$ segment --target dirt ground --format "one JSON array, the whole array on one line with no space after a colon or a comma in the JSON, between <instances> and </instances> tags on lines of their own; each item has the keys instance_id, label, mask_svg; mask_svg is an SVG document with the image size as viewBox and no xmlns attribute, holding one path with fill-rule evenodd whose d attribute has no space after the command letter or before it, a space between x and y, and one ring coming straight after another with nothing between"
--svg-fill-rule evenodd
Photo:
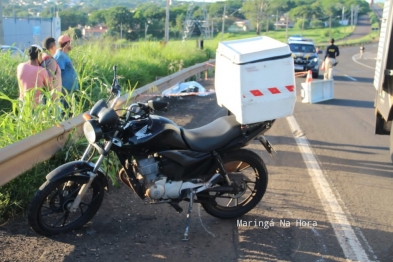
<instances>
[{"instance_id":1,"label":"dirt ground","mask_svg":"<svg viewBox=\"0 0 393 262\"><path fill-rule=\"evenodd\" d=\"M29 228L26 217L22 216L0 227L0 261L116 261L238 261L237 247L238 243L236 220L221 220L207 215L198 204L194 204L189 235L190 241L182 241L185 225L187 202L180 203L184 210L180 215L167 204L150 205L147 200L143 201L126 186L121 184L119 189L111 186L97 215L81 230L48 238L38 235ZM226 111L218 107L214 95L203 97L189 97L164 99L170 102L169 111L163 114L185 128L193 128L203 125L220 116L225 115ZM213 82L208 80L199 82L208 89L213 88Z\"/></svg>"}]
</instances>

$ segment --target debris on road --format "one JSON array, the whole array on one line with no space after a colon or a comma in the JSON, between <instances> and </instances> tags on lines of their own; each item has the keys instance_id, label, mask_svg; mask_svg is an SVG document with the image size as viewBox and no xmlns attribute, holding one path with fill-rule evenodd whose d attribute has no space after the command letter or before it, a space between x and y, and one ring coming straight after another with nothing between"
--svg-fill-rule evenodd
<instances>
[{"instance_id":1,"label":"debris on road","mask_svg":"<svg viewBox=\"0 0 393 262\"><path fill-rule=\"evenodd\" d=\"M207 92L205 88L199 83L195 81L191 81L189 82L179 83L163 91L162 94L163 97L178 96L206 96L215 93L215 91L211 89Z\"/></svg>"}]
</instances>

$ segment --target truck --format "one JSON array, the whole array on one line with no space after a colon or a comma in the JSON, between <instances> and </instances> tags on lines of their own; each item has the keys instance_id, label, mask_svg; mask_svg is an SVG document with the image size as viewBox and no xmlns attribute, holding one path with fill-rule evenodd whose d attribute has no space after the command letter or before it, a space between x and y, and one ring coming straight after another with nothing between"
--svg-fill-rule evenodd
<instances>
[{"instance_id":1,"label":"truck","mask_svg":"<svg viewBox=\"0 0 393 262\"><path fill-rule=\"evenodd\" d=\"M380 27L380 35L379 39L374 78L374 86L376 90L376 94L374 102L376 121L375 130L375 134L384 135L390 135L390 158L393 163L393 129L392 125L393 115L393 32L392 34L393 26L393 0L385 0Z\"/></svg>"}]
</instances>

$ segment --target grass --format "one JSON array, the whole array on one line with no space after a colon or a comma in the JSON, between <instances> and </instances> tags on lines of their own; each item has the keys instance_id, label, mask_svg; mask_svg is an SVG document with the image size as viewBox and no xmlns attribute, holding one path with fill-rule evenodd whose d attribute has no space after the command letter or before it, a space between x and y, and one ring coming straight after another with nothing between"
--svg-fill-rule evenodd
<instances>
[{"instance_id":1,"label":"grass","mask_svg":"<svg viewBox=\"0 0 393 262\"><path fill-rule=\"evenodd\" d=\"M147 42L123 48L114 48L110 43L86 43L75 47L70 54L79 76L80 90L64 97L70 105L70 109L63 118L59 111L63 110L61 102L50 100L53 94L42 90L48 101L46 105L40 105L33 109L32 103L33 99L33 92L29 92L25 102L17 100L18 90L15 72L16 66L22 61L6 55L0 57L0 64L3 69L0 73L0 82L4 88L0 94L0 111L0 148L4 147L56 125L63 121L68 117L73 117L87 110L100 98L108 96L104 84L110 85L113 78L112 66L117 65L121 84L123 88L123 93L132 91L134 87L139 87L154 81L157 76L165 76L181 69L207 60L209 52L197 49L189 42L184 43L174 42L164 46L154 42ZM70 139L65 147L49 160L39 164L30 170L0 188L0 222L24 211L33 194L45 180L45 175L58 166L66 162L79 158L86 145L86 141L82 139L75 142ZM110 171L113 183L116 170L115 166L116 162L112 158L108 165L104 164L103 169Z\"/></svg>"},{"instance_id":2,"label":"grass","mask_svg":"<svg viewBox=\"0 0 393 262\"><path fill-rule=\"evenodd\" d=\"M302 31L301 29L289 28L288 31L288 37L295 35L301 35L306 38L312 38L317 45L329 42L329 34L330 28L310 29L306 29ZM340 27L333 27L331 30L332 37L338 40L346 37L350 35L353 31L355 27L347 26ZM278 40L282 42L286 42L287 41L286 37L286 33L285 29L281 29L276 31L268 31L270 32L262 31L261 34L263 36L268 36ZM244 32L246 33L235 34L229 33L225 33L224 40L232 40L244 38L249 37L254 37L256 36L254 32ZM217 41L221 40L221 35L216 36Z\"/></svg>"},{"instance_id":3,"label":"grass","mask_svg":"<svg viewBox=\"0 0 393 262\"><path fill-rule=\"evenodd\" d=\"M80 91L64 97L70 105L70 114L65 114L71 117L87 110L99 99L107 96L106 89L103 84L110 85L113 78L112 66L117 65L123 92L130 92L134 89L154 81L157 76L166 76L182 69L215 57L215 51L221 39L221 34L214 39L204 40L204 50L196 49L195 38L187 41L171 41L165 46L155 42L140 42L130 45L124 45L120 48L108 42L92 42L75 45L70 54L79 76ZM0 94L0 148L4 147L56 125L66 119L60 115L61 104L57 101L51 101L52 93L43 91L48 102L45 106L41 105L32 110L31 102L32 96L24 102L17 100L18 94L17 80L15 75L17 64L23 61L3 53L0 57L0 83L2 87ZM0 188L0 222L14 216L19 213L23 213L34 192L45 180L45 175L58 166L62 164L79 158L87 144L83 138L77 141L69 140L64 148L55 155L51 159L38 164L33 168ZM313 38L317 45L327 43L329 36L329 28L304 30L303 37ZM352 32L353 28L348 27L332 28L332 36L336 39L343 39ZM262 32L262 35L267 35L285 43L286 30L276 31ZM231 40L257 36L254 33L234 34L226 33L223 39ZM105 163L104 170L108 170L115 184L116 162ZM363 38L344 43L362 43L375 40L377 31ZM301 30L289 29L288 36L301 34Z\"/></svg>"}]
</instances>

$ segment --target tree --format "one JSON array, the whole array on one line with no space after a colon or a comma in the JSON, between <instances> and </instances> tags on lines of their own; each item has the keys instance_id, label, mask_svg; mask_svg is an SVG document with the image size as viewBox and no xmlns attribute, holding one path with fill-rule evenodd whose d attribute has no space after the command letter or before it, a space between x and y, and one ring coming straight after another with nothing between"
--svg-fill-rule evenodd
<instances>
[{"instance_id":1,"label":"tree","mask_svg":"<svg viewBox=\"0 0 393 262\"><path fill-rule=\"evenodd\" d=\"M306 28L308 27L309 23L310 20L314 17L318 17L320 14L319 7L311 5L303 5L292 9L289 13L292 20L295 20L300 19L296 23L297 27L302 29L302 34L306 24Z\"/></svg>"},{"instance_id":2,"label":"tree","mask_svg":"<svg viewBox=\"0 0 393 262\"><path fill-rule=\"evenodd\" d=\"M332 24L331 26L332 21L332 17L339 15L343 5L342 4L340 1L341 0L323 0L321 1L322 9L325 14L329 16L329 38L331 38L331 30Z\"/></svg>"},{"instance_id":3,"label":"tree","mask_svg":"<svg viewBox=\"0 0 393 262\"><path fill-rule=\"evenodd\" d=\"M88 24L92 26L99 24L106 24L105 16L106 10L100 10L92 12L88 19Z\"/></svg>"},{"instance_id":4,"label":"tree","mask_svg":"<svg viewBox=\"0 0 393 262\"><path fill-rule=\"evenodd\" d=\"M88 18L87 14L83 12L72 8L73 9L68 9L61 11L60 11L59 15L61 19L61 30L64 31L71 27L75 27L78 25L86 25Z\"/></svg>"},{"instance_id":5,"label":"tree","mask_svg":"<svg viewBox=\"0 0 393 262\"><path fill-rule=\"evenodd\" d=\"M296 7L293 2L294 1L288 0L275 0L270 2L268 7L267 8L267 12L271 14L277 14L277 13L281 14L289 12L291 9Z\"/></svg>"},{"instance_id":6,"label":"tree","mask_svg":"<svg viewBox=\"0 0 393 262\"><path fill-rule=\"evenodd\" d=\"M181 14L176 16L176 23L174 27L175 31L177 31L180 36L183 32L183 24L185 19L185 15L183 14Z\"/></svg>"},{"instance_id":7,"label":"tree","mask_svg":"<svg viewBox=\"0 0 393 262\"><path fill-rule=\"evenodd\" d=\"M249 0L244 2L242 6L241 11L245 16L248 20L256 25L256 34L260 36L261 28L261 22L263 18L264 12L268 5L270 1L271 0Z\"/></svg>"},{"instance_id":8,"label":"tree","mask_svg":"<svg viewBox=\"0 0 393 262\"><path fill-rule=\"evenodd\" d=\"M126 39L131 39L132 25L133 21L133 17L130 11L125 7L113 7L109 9L104 14L107 27L111 30L118 33L122 36L125 36Z\"/></svg>"}]
</instances>

